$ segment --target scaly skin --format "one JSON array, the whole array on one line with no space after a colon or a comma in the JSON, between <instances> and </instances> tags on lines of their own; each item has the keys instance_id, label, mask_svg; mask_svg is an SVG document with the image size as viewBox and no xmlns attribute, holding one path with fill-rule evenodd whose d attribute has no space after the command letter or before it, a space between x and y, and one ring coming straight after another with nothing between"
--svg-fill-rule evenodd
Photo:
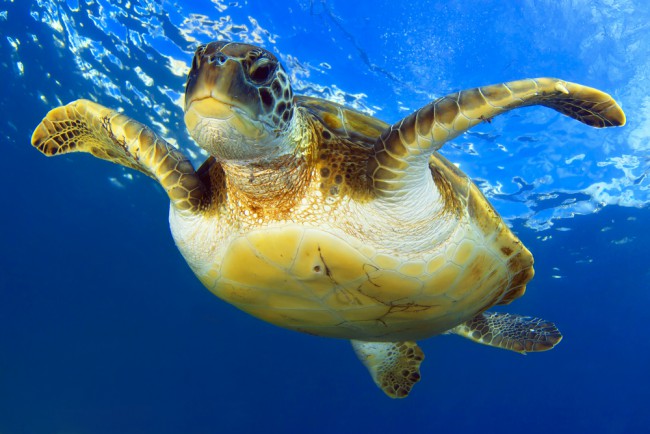
<instances>
[{"instance_id":1,"label":"scaly skin","mask_svg":"<svg viewBox=\"0 0 650 434\"><path fill-rule=\"evenodd\" d=\"M45 155L52 156L73 152L88 152L96 157L138 170L157 180L163 187L167 193L173 206L180 211L194 213L200 212L205 190L189 160L146 126L120 113L88 100L78 100L69 104L51 110L35 130L32 136L32 144Z\"/></svg>"},{"instance_id":2,"label":"scaly skin","mask_svg":"<svg viewBox=\"0 0 650 434\"><path fill-rule=\"evenodd\" d=\"M424 179L429 155L447 142L481 122L490 122L493 117L513 109L527 106L540 105L552 108L587 125L599 128L625 125L625 115L613 99L599 90L553 78L538 78L510 82L461 91L438 99L408 116L387 129L375 144L375 155L369 160L368 173L372 178L374 189L379 195L390 197L407 195Z\"/></svg>"}]
</instances>

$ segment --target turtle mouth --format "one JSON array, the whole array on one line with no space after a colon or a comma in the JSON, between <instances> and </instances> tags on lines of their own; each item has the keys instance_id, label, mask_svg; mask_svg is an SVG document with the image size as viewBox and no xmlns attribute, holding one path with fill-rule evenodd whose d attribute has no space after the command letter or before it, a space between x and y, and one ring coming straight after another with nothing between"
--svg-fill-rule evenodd
<instances>
[{"instance_id":1,"label":"turtle mouth","mask_svg":"<svg viewBox=\"0 0 650 434\"><path fill-rule=\"evenodd\" d=\"M233 102L223 100L218 98L213 95L193 96L186 104L186 112L193 110L197 110L201 112L202 116L217 119L226 120L232 117L235 113L247 115L245 116L251 117L243 108Z\"/></svg>"},{"instance_id":2,"label":"turtle mouth","mask_svg":"<svg viewBox=\"0 0 650 434\"><path fill-rule=\"evenodd\" d=\"M251 140L262 140L271 127L267 123L260 120L244 106L233 101L228 101L209 95L193 97L186 105L185 114L185 125L192 134L199 133L201 129L209 129L215 131L215 135L234 139L234 131L243 138Z\"/></svg>"},{"instance_id":3,"label":"turtle mouth","mask_svg":"<svg viewBox=\"0 0 650 434\"><path fill-rule=\"evenodd\" d=\"M273 126L268 122L259 118L258 113L251 109L247 106L229 98L220 98L211 94L209 95L193 96L186 102L185 117L187 129L191 131L201 122L213 120L219 122L225 122L232 123L234 128L247 137L252 138L260 138L260 130L272 130Z\"/></svg>"}]
</instances>

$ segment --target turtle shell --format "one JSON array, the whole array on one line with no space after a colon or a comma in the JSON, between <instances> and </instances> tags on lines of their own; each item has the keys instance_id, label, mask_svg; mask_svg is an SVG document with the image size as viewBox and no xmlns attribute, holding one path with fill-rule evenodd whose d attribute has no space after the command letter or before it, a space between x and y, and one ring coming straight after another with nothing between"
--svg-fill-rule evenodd
<instances>
[{"instance_id":1,"label":"turtle shell","mask_svg":"<svg viewBox=\"0 0 650 434\"><path fill-rule=\"evenodd\" d=\"M237 200L227 195L199 219L172 212L170 222L177 245L201 281L220 298L261 319L286 328L322 336L375 341L416 340L444 332L497 304L505 304L522 295L533 274L531 254L512 233L479 190L466 175L439 153L434 153L430 160L430 173L439 193L440 212L427 221L389 221L388 225L373 226L373 220L386 220L370 194L359 187L373 144L389 124L362 113L331 102L309 97L296 97L297 104L309 120L315 155L311 180L286 214L280 217L268 217L261 208L233 214ZM204 180L223 180L222 168L211 158L198 172Z\"/></svg>"},{"instance_id":2,"label":"turtle shell","mask_svg":"<svg viewBox=\"0 0 650 434\"><path fill-rule=\"evenodd\" d=\"M358 111L323 99L305 96L296 96L295 101L297 105L303 107L339 138L345 138L372 146L381 133L389 127L387 123Z\"/></svg>"}]
</instances>

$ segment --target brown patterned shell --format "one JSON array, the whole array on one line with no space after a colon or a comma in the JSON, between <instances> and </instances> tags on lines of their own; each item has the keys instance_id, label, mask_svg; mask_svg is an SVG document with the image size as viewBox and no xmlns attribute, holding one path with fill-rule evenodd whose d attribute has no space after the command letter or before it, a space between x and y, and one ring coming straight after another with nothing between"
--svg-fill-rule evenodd
<instances>
[{"instance_id":1,"label":"brown patterned shell","mask_svg":"<svg viewBox=\"0 0 650 434\"><path fill-rule=\"evenodd\" d=\"M475 184L451 162L438 152L434 151L429 162L430 169L435 182L442 195L448 209L452 209L459 214L467 213L469 217L486 238L493 240L500 248L505 257L509 257L506 264L512 275L516 276L509 286L508 292L495 299L493 304L508 304L524 294L526 284L534 275L532 255L504 223L499 215ZM295 96L295 102L305 108L333 133L342 138L346 138L359 144L365 144L369 147L374 146L377 138L389 128L389 124L371 116L327 100L304 96ZM490 308L490 303L485 308Z\"/></svg>"},{"instance_id":2,"label":"brown patterned shell","mask_svg":"<svg viewBox=\"0 0 650 434\"><path fill-rule=\"evenodd\" d=\"M295 96L295 102L306 109L333 133L340 137L344 137L356 142L367 143L371 148L376 140L390 125L380 120L344 106L322 99L304 96Z\"/></svg>"}]
</instances>

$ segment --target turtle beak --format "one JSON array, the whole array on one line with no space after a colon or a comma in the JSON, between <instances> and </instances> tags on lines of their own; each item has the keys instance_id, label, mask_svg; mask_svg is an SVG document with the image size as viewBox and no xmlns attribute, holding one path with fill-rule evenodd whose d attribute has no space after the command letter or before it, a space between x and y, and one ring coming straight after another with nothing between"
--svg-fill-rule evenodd
<instances>
[{"instance_id":1,"label":"turtle beak","mask_svg":"<svg viewBox=\"0 0 650 434\"><path fill-rule=\"evenodd\" d=\"M219 119L226 119L232 116L234 111L244 115L255 121L261 113L260 100L257 88L251 85L247 80L240 60L225 54L222 50L230 44L222 41L210 43L206 46L200 46L196 51L186 85L185 102L185 110L187 114L193 105L197 104L200 114L204 117Z\"/></svg>"}]
</instances>

